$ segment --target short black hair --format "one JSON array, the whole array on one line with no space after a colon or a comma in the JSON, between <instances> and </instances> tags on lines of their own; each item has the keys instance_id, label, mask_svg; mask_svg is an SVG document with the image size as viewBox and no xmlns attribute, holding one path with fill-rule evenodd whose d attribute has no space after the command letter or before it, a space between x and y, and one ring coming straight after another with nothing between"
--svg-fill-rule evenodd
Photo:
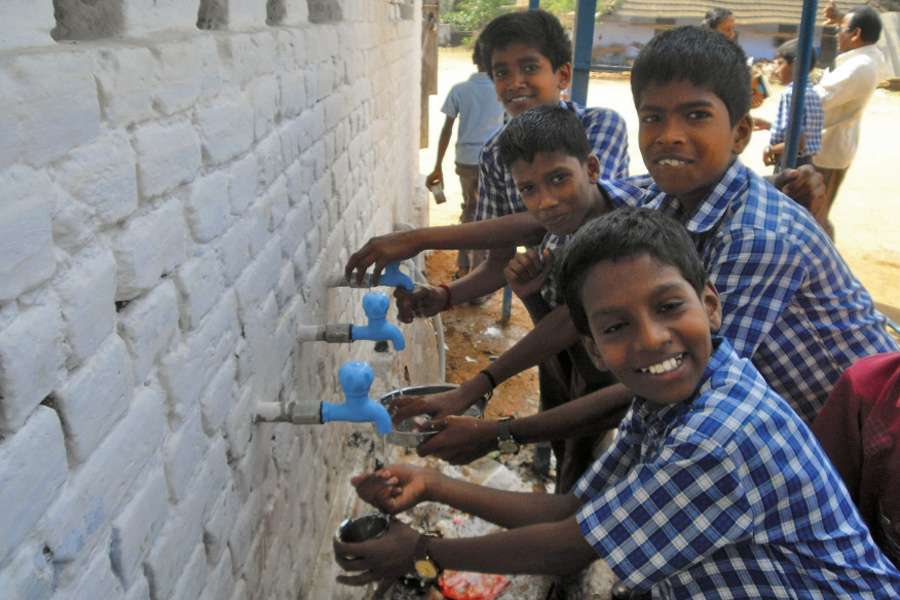
<instances>
[{"instance_id":1,"label":"short black hair","mask_svg":"<svg viewBox=\"0 0 900 600\"><path fill-rule=\"evenodd\" d=\"M746 56L740 46L711 30L695 26L684 26L659 33L641 50L632 67L631 85L635 106L639 106L642 92L651 84L664 84L674 81L686 80L697 86L707 88L720 98L727 108L732 126L749 113L751 94L751 75Z\"/></svg>"},{"instance_id":2,"label":"short black hair","mask_svg":"<svg viewBox=\"0 0 900 600\"><path fill-rule=\"evenodd\" d=\"M581 334L591 336L590 327L582 299L582 292L588 273L594 265L604 261L616 261L643 255L648 255L663 264L675 267L700 295L707 281L707 274L693 242L684 226L679 222L657 210L644 208L621 207L584 224L565 247L562 260L557 263L556 280L560 297L564 298L576 327Z\"/></svg>"},{"instance_id":3,"label":"short black hair","mask_svg":"<svg viewBox=\"0 0 900 600\"><path fill-rule=\"evenodd\" d=\"M575 113L559 106L537 106L511 119L503 130L498 139L499 154L500 162L508 168L519 159L532 163L536 153L547 153L559 151L576 158L581 162L586 161L591 151L584 128Z\"/></svg>"},{"instance_id":4,"label":"short black hair","mask_svg":"<svg viewBox=\"0 0 900 600\"><path fill-rule=\"evenodd\" d=\"M861 40L867 44L874 44L879 40L882 29L882 23L878 12L870 6L862 5L851 8L846 13L851 16L848 26L848 30L859 29L861 33Z\"/></svg>"},{"instance_id":5,"label":"short black hair","mask_svg":"<svg viewBox=\"0 0 900 600\"><path fill-rule=\"evenodd\" d=\"M799 42L797 38L795 38L785 42L778 47L775 52L775 58L782 57L789 65L794 65L799 52ZM810 72L814 68L816 61L816 52L814 48L810 48L811 56L809 70Z\"/></svg>"},{"instance_id":6,"label":"short black hair","mask_svg":"<svg viewBox=\"0 0 900 600\"><path fill-rule=\"evenodd\" d=\"M492 59L494 51L506 48L512 44L521 43L535 49L550 62L554 71L563 65L571 63L572 59L571 43L558 19L548 12L541 10L531 10L508 13L497 17L488 23L478 38L482 43L482 59L492 78Z\"/></svg>"},{"instance_id":7,"label":"short black hair","mask_svg":"<svg viewBox=\"0 0 900 600\"><path fill-rule=\"evenodd\" d=\"M716 30L719 25L727 18L733 16L733 12L726 8L717 7L709 9L706 13L702 24L706 27L712 30Z\"/></svg>"}]
</instances>

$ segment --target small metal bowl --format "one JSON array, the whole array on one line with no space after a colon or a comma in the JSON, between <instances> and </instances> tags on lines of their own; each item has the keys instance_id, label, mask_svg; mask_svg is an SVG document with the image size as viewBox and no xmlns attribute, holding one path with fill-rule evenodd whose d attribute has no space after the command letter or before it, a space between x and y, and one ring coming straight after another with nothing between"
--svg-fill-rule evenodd
<instances>
[{"instance_id":1,"label":"small metal bowl","mask_svg":"<svg viewBox=\"0 0 900 600\"><path fill-rule=\"evenodd\" d=\"M392 432L386 435L387 443L407 448L414 448L438 433L437 431L417 431L414 418L409 418L398 424L394 424ZM430 395L449 391L458 388L457 384L441 383L406 387L395 390L381 397L379 402L387 408L388 404L394 400L401 397ZM468 408L462 415L479 418L483 415L484 400L480 399L477 403Z\"/></svg>"},{"instance_id":2,"label":"small metal bowl","mask_svg":"<svg viewBox=\"0 0 900 600\"><path fill-rule=\"evenodd\" d=\"M348 518L342 521L338 527L337 536L340 541L350 543L357 543L372 539L378 538L385 534L388 529L390 523L390 519L388 515L381 513L371 513L355 518Z\"/></svg>"},{"instance_id":3,"label":"small metal bowl","mask_svg":"<svg viewBox=\"0 0 900 600\"><path fill-rule=\"evenodd\" d=\"M343 542L352 543L357 543L382 537L388 530L390 523L390 517L382 513L371 513L355 518L348 518L342 521L339 526L336 534L338 539ZM355 560L360 557L349 555L344 555L343 558L347 560Z\"/></svg>"}]
</instances>

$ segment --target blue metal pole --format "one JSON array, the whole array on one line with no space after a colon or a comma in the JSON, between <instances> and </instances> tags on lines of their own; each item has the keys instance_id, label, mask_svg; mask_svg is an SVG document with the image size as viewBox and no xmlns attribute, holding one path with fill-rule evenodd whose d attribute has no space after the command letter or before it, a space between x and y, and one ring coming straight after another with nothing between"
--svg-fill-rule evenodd
<instances>
[{"instance_id":1,"label":"blue metal pole","mask_svg":"<svg viewBox=\"0 0 900 600\"><path fill-rule=\"evenodd\" d=\"M540 0L529 0L529 10L536 10L540 8Z\"/></svg>"},{"instance_id":2,"label":"blue metal pole","mask_svg":"<svg viewBox=\"0 0 900 600\"><path fill-rule=\"evenodd\" d=\"M804 0L798 39L798 54L794 63L794 77L789 120L782 163L784 168L794 168L796 163L802 127L807 81L812 58L812 46L817 6L817 0Z\"/></svg>"},{"instance_id":3,"label":"blue metal pole","mask_svg":"<svg viewBox=\"0 0 900 600\"><path fill-rule=\"evenodd\" d=\"M571 100L583 106L586 102L592 56L592 52L596 6L596 0L578 0L577 6L574 43L575 47L572 84L571 89Z\"/></svg>"}]
</instances>

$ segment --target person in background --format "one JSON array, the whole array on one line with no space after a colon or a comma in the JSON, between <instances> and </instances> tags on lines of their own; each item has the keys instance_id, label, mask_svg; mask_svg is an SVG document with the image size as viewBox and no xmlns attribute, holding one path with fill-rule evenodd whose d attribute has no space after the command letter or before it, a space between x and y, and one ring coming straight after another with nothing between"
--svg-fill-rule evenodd
<instances>
[{"instance_id":1,"label":"person in background","mask_svg":"<svg viewBox=\"0 0 900 600\"><path fill-rule=\"evenodd\" d=\"M711 8L706 14L703 21L703 25L709 29L722 33L729 41L736 41L737 35L735 18L731 10L724 8Z\"/></svg>"},{"instance_id":2,"label":"person in background","mask_svg":"<svg viewBox=\"0 0 900 600\"><path fill-rule=\"evenodd\" d=\"M763 153L763 162L767 165L774 165L776 173L780 172L790 117L794 75L794 69L798 52L798 41L796 38L783 43L776 51L774 62L774 76L786 88L780 98L775 121L771 123L759 118L754 118L754 129L770 129L770 141ZM823 115L821 100L813 90L809 79L807 79L801 133L802 144L798 150L797 166L811 163L813 157L821 146ZM815 62L814 57L810 64L810 72Z\"/></svg>"},{"instance_id":3,"label":"person in background","mask_svg":"<svg viewBox=\"0 0 900 600\"><path fill-rule=\"evenodd\" d=\"M876 44L880 37L882 25L878 12L868 6L857 6L841 16L841 27L837 34L839 55L836 59L834 68L826 72L814 89L821 99L825 117L822 146L812 162L825 179L826 195L823 204L813 215L830 236L834 238L834 228L828 216L847 171L858 149L862 114L880 79L884 65L884 58Z\"/></svg>"},{"instance_id":4,"label":"person in background","mask_svg":"<svg viewBox=\"0 0 900 600\"><path fill-rule=\"evenodd\" d=\"M460 118L455 151L455 169L460 181L463 198L462 212L460 222L467 223L473 220L478 196L480 152L484 144L501 124L503 109L497 99L494 85L487 72L489 68L480 57L481 44L476 41L472 57L478 70L466 80L453 86L447 96L441 110L446 116L439 140L434 170L426 177L426 185L430 188L444 183L442 165L456 119ZM464 276L481 262L484 252L461 249L458 253L457 266L457 277Z\"/></svg>"},{"instance_id":5,"label":"person in background","mask_svg":"<svg viewBox=\"0 0 900 600\"><path fill-rule=\"evenodd\" d=\"M861 359L848 368L835 385L826 403L812 425L812 429L848 489L875 541L896 566L900 567L900 351L880 354Z\"/></svg>"}]
</instances>

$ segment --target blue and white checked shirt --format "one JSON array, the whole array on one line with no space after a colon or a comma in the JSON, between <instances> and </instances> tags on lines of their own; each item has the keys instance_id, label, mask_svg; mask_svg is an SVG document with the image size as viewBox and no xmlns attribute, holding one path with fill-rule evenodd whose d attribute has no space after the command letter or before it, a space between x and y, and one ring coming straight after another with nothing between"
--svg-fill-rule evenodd
<instances>
[{"instance_id":1,"label":"blue and white checked shirt","mask_svg":"<svg viewBox=\"0 0 900 600\"><path fill-rule=\"evenodd\" d=\"M583 108L571 102L561 102L559 106L575 112L584 127L592 153L600 160L600 178L615 179L628 177L628 166L627 135L625 122L621 116L614 111L603 108ZM498 138L504 128L500 128L485 144L482 150L480 161L479 197L476 207L475 220L483 220L526 211L510 172L500 161Z\"/></svg>"},{"instance_id":2,"label":"blue and white checked shirt","mask_svg":"<svg viewBox=\"0 0 900 600\"><path fill-rule=\"evenodd\" d=\"M652 589L654 598L900 598L900 575L877 548L843 484L810 430L781 398L772 391L749 360L739 358L726 340L714 338L715 349L693 400L654 410L638 397L620 426L616 442L577 482L574 493L584 502L576 517L584 537L628 587L638 590Z\"/></svg>"},{"instance_id":3,"label":"blue and white checked shirt","mask_svg":"<svg viewBox=\"0 0 900 600\"><path fill-rule=\"evenodd\" d=\"M824 124L824 114L821 99L807 80L806 91L804 96L803 129L805 141L805 148L801 156L813 156L820 150L822 142L822 131ZM769 145L784 143L790 118L790 112L793 83L786 87L780 98L776 117L771 127Z\"/></svg>"},{"instance_id":4,"label":"blue and white checked shirt","mask_svg":"<svg viewBox=\"0 0 900 600\"><path fill-rule=\"evenodd\" d=\"M729 339L740 357L750 358L776 392L809 424L823 405L839 375L858 358L899 349L886 332L884 317L874 309L872 299L839 255L835 247L806 210L776 190L772 185L736 160L693 215L682 215L678 199L663 192L645 176L623 181L599 183L614 204L657 208L683 222L697 244L704 264L722 299L723 323L719 333Z\"/></svg>"}]
</instances>

